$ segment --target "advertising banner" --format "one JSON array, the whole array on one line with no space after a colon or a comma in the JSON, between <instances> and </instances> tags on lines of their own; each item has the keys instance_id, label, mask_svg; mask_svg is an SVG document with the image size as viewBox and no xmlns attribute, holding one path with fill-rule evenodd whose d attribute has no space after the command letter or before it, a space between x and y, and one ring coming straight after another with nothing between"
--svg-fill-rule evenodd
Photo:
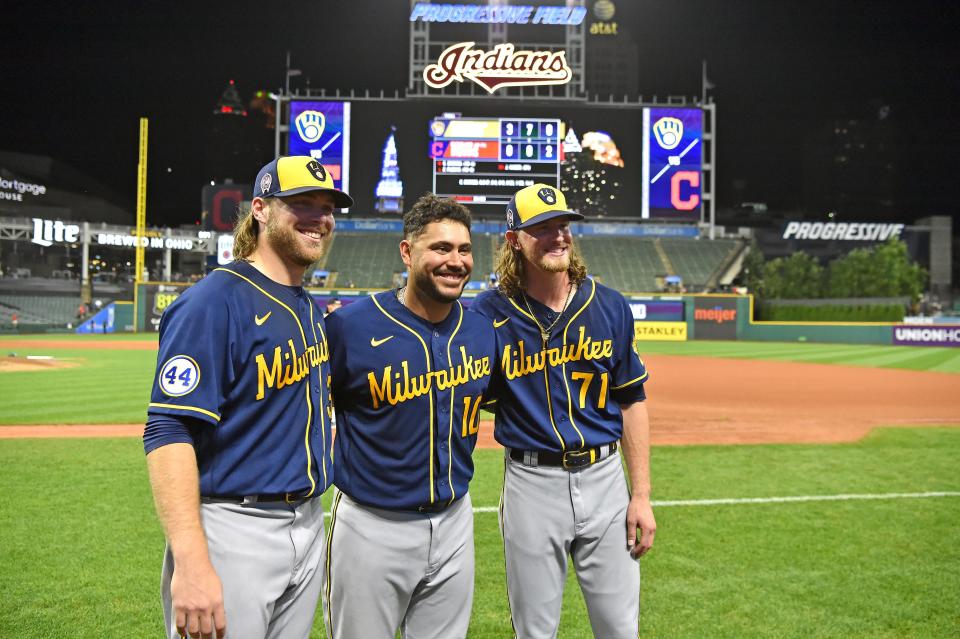
<instances>
[{"instance_id":1,"label":"advertising banner","mask_svg":"<svg viewBox=\"0 0 960 639\"><path fill-rule=\"evenodd\" d=\"M737 298L730 298L694 297L694 334L696 339L707 339L732 340L737 338Z\"/></svg>"},{"instance_id":2,"label":"advertising banner","mask_svg":"<svg viewBox=\"0 0 960 639\"><path fill-rule=\"evenodd\" d=\"M158 332L160 320L163 313L179 296L189 285L185 284L151 284L144 285L141 289L145 299L144 303L145 313L144 330Z\"/></svg>"},{"instance_id":3,"label":"advertising banner","mask_svg":"<svg viewBox=\"0 0 960 639\"><path fill-rule=\"evenodd\" d=\"M634 321L635 335L635 341L685 341L688 339L687 334L687 326L686 322L670 322L656 321L652 322Z\"/></svg>"},{"instance_id":4,"label":"advertising banner","mask_svg":"<svg viewBox=\"0 0 960 639\"><path fill-rule=\"evenodd\" d=\"M682 301L655 301L635 302L631 301L630 306L634 320L659 321L669 322L671 321L680 322L684 321L684 305Z\"/></svg>"},{"instance_id":5,"label":"advertising banner","mask_svg":"<svg viewBox=\"0 0 960 639\"><path fill-rule=\"evenodd\" d=\"M900 345L951 347L960 347L960 325L938 325L932 326L896 325L893 329L893 344Z\"/></svg>"}]
</instances>

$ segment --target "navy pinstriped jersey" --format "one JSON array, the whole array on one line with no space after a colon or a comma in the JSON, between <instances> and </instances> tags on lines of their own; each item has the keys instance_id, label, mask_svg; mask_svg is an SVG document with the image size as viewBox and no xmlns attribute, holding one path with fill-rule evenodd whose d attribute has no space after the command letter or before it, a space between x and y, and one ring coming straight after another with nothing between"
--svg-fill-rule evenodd
<instances>
[{"instance_id":1,"label":"navy pinstriped jersey","mask_svg":"<svg viewBox=\"0 0 960 639\"><path fill-rule=\"evenodd\" d=\"M397 301L394 291L386 291L346 306L326 317L331 348L332 389L337 421L334 457L335 485L358 502L377 507L405 510L456 500L466 494L473 473L472 452L476 444L481 398L486 393L495 359L491 322L475 314L466 313L459 302L455 303L446 319L436 325L418 317Z\"/></svg>"},{"instance_id":2,"label":"navy pinstriped jersey","mask_svg":"<svg viewBox=\"0 0 960 639\"><path fill-rule=\"evenodd\" d=\"M525 450L546 451L573 450L607 444L620 439L623 427L620 405L645 399L643 385L648 379L648 374L633 345L634 330L632 313L625 299L619 293L588 278L581 285L552 331L545 351L539 330L522 298L511 300L497 290L481 292L469 309L490 319L495 329L498 364L504 389L497 391L495 438L504 446ZM558 316L556 312L528 297L530 306L543 326L547 327Z\"/></svg>"},{"instance_id":3,"label":"navy pinstriped jersey","mask_svg":"<svg viewBox=\"0 0 960 639\"><path fill-rule=\"evenodd\" d=\"M275 283L246 262L235 262L214 271L183 293L163 314L160 326L160 345L156 375L148 413L195 418L206 424L192 429L200 471L200 494L229 496L274 493L321 494L332 481L329 385L329 356L322 313L306 290Z\"/></svg>"}]
</instances>

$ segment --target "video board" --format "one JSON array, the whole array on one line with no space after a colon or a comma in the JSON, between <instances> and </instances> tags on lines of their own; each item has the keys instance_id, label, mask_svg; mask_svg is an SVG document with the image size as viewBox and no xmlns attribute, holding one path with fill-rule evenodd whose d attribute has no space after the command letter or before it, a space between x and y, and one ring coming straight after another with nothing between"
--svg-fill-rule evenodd
<instances>
[{"instance_id":1,"label":"video board","mask_svg":"<svg viewBox=\"0 0 960 639\"><path fill-rule=\"evenodd\" d=\"M519 118L472 118L447 115L432 119L429 127L431 139L429 152L433 165L433 192L441 196L453 198L482 213L502 213L503 208L517 190L538 182L550 184L559 187L562 146L561 124L559 119Z\"/></svg>"},{"instance_id":2,"label":"video board","mask_svg":"<svg viewBox=\"0 0 960 639\"><path fill-rule=\"evenodd\" d=\"M351 102L333 101L290 101L288 155L305 155L313 157L326 167L334 181L336 188L349 192L350 135Z\"/></svg>"},{"instance_id":3,"label":"video board","mask_svg":"<svg viewBox=\"0 0 960 639\"><path fill-rule=\"evenodd\" d=\"M700 220L702 207L703 147L703 113L701 109L683 108L648 108L643 109L642 169L643 173L641 210L643 218L668 218L676 220Z\"/></svg>"}]
</instances>

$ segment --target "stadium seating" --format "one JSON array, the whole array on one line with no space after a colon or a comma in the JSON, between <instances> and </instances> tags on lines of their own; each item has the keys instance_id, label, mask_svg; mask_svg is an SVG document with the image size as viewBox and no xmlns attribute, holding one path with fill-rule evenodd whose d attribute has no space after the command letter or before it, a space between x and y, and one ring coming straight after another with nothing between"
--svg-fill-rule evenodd
<instances>
[{"instance_id":1,"label":"stadium seating","mask_svg":"<svg viewBox=\"0 0 960 639\"><path fill-rule=\"evenodd\" d=\"M0 296L0 325L10 325L13 314L17 314L19 326L36 325L52 325L65 326L69 323L76 324L77 320L76 312L80 302L80 296L59 296L15 295L5 294Z\"/></svg>"},{"instance_id":2,"label":"stadium seating","mask_svg":"<svg viewBox=\"0 0 960 639\"><path fill-rule=\"evenodd\" d=\"M341 232L336 234L324 267L332 273L336 273L336 278L332 280L332 285L341 288L353 287L360 288L389 288L392 284L393 275L406 270L399 256L399 236L392 234L362 233L349 233Z\"/></svg>"},{"instance_id":3,"label":"stadium seating","mask_svg":"<svg viewBox=\"0 0 960 639\"><path fill-rule=\"evenodd\" d=\"M689 290L698 289L708 285L711 278L732 255L733 251L738 248L740 244L737 240L702 240L671 239L661 239L660 243L670 262L676 275L680 275Z\"/></svg>"},{"instance_id":4,"label":"stadium seating","mask_svg":"<svg viewBox=\"0 0 960 639\"><path fill-rule=\"evenodd\" d=\"M621 291L640 292L650 292L659 290L655 278L667 274L667 270L656 250L654 240L637 238L611 237L580 237L577 241L588 267L588 272L606 285Z\"/></svg>"},{"instance_id":5,"label":"stadium seating","mask_svg":"<svg viewBox=\"0 0 960 639\"><path fill-rule=\"evenodd\" d=\"M680 275L687 290L696 291L714 285L721 268L728 262L741 243L735 240L683 239L679 238L659 239L629 237L586 236L576 239L587 264L589 273L607 285L625 292L654 292L662 290L663 278L668 275ZM406 270L399 256L398 246L399 238L393 234L339 232L336 236L324 266L333 276L329 285L339 288L388 288L394 285L395 275ZM493 269L495 255L502 240L501 235L473 233L474 282L486 282Z\"/></svg>"},{"instance_id":6,"label":"stadium seating","mask_svg":"<svg viewBox=\"0 0 960 639\"><path fill-rule=\"evenodd\" d=\"M497 235L474 233L472 237L473 247L473 261L474 259L472 281L479 282L488 282L489 276L493 271L494 257L499 247L502 236Z\"/></svg>"}]
</instances>

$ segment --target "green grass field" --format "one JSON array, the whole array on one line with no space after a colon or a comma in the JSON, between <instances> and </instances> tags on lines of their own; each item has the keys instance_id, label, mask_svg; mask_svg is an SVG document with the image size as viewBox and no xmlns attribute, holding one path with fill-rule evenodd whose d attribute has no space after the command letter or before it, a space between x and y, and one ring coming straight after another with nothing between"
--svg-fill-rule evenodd
<instances>
[{"instance_id":1,"label":"green grass field","mask_svg":"<svg viewBox=\"0 0 960 639\"><path fill-rule=\"evenodd\" d=\"M810 446L666 447L654 449L652 457L656 501L668 500L953 491L955 496L919 498L712 505L677 505L656 507L659 529L654 550L643 560L642 633L643 637L890 637L955 637L960 624L960 549L957 524L960 519L959 429L897 429L878 431L858 444ZM163 540L152 509L140 442L134 439L97 440L7 440L0 442L0 594L0 636L21 638L146 637L161 635L158 583ZM495 512L476 514L476 591L470 637L510 637L500 541ZM477 451L478 470L472 490L475 507L493 507L497 503L502 465L499 451ZM559 637L578 639L591 636L582 600L572 576L568 584ZM322 637L319 618L314 636Z\"/></svg>"},{"instance_id":2,"label":"green grass field","mask_svg":"<svg viewBox=\"0 0 960 639\"><path fill-rule=\"evenodd\" d=\"M655 508L659 527L655 548L642 562L642 636L667 638L818 637L958 637L960 625L960 429L945 428L881 429L856 444L657 447L651 453ZM153 512L141 444L138 439L83 439L75 440L0 440L0 638L160 637L159 573L164 540ZM154 351L31 348L29 353L81 359L82 366L56 371L0 374L0 423L142 423L156 356ZM674 344L644 343L641 353L760 358L960 373L957 349L800 344L696 342ZM476 451L477 475L471 488L476 513L476 589L470 637L511 637L504 583L502 549L495 512L503 467L499 451ZM572 574L568 581L559 637L575 639L591 636L583 602ZM697 504L696 500L758 499L813 496L809 501ZM934 493L949 495L826 500L823 496ZM104 341L131 337L74 338ZM319 617L313 636L323 637Z\"/></svg>"}]
</instances>

